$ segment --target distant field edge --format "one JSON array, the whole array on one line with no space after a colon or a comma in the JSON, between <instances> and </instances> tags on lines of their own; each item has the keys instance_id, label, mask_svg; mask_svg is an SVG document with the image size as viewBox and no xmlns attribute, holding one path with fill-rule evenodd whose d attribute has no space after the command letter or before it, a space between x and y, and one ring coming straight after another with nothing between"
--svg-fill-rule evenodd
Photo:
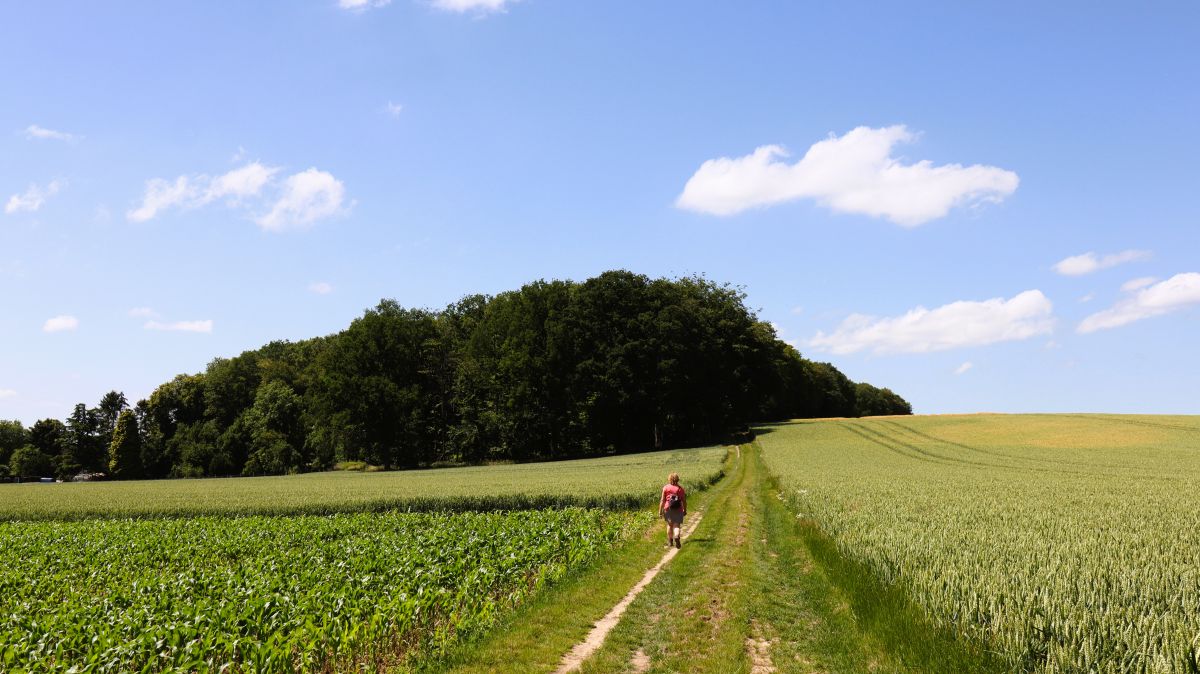
<instances>
[{"instance_id":1,"label":"distant field edge","mask_svg":"<svg viewBox=\"0 0 1200 674\"><path fill-rule=\"evenodd\" d=\"M423 513L458 513L580 508L611 510L634 510L652 505L669 472L681 472L685 489L703 491L723 478L730 445L552 462L362 473L330 472L260 478L173 480L85 483L65 485L13 485L0 487L0 495L11 489L27 490L22 496L35 496L37 500L0 499L0 522L76 521L110 519L174 519L192 517L295 516L398 512ZM396 495L365 494L359 489L369 484L374 491L396 491Z\"/></svg>"}]
</instances>

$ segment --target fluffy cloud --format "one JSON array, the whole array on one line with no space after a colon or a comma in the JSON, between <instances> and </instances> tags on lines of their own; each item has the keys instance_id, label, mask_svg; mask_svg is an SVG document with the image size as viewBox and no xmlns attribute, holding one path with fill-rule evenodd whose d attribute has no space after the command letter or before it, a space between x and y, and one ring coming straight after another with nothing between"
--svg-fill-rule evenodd
<instances>
[{"instance_id":1,"label":"fluffy cloud","mask_svg":"<svg viewBox=\"0 0 1200 674\"><path fill-rule=\"evenodd\" d=\"M1200 273L1192 272L1179 274L1160 282L1147 284L1145 279L1136 279L1123 285L1126 295L1112 307L1086 317L1077 327L1077 332L1086 334L1099 330L1119 327L1136 321L1169 313L1200 303Z\"/></svg>"},{"instance_id":2,"label":"fluffy cloud","mask_svg":"<svg viewBox=\"0 0 1200 674\"><path fill-rule=\"evenodd\" d=\"M1084 254L1065 258L1054 265L1055 271L1062 275L1073 276L1084 275L1126 263L1148 259L1152 254L1148 251L1130 249L1120 252L1099 257L1093 252L1088 252Z\"/></svg>"},{"instance_id":3,"label":"fluffy cloud","mask_svg":"<svg viewBox=\"0 0 1200 674\"><path fill-rule=\"evenodd\" d=\"M16 396L16 391L12 389L0 389L0 399L10 398Z\"/></svg>"},{"instance_id":4,"label":"fluffy cloud","mask_svg":"<svg viewBox=\"0 0 1200 674\"><path fill-rule=\"evenodd\" d=\"M973 363L970 361L966 361L953 371L955 375L960 375L964 374L968 371L973 368Z\"/></svg>"},{"instance_id":5,"label":"fluffy cloud","mask_svg":"<svg viewBox=\"0 0 1200 674\"><path fill-rule=\"evenodd\" d=\"M206 202L221 198L229 197L234 199L255 196L267 185L279 169L275 167L268 167L258 162L253 162L238 169L233 170L215 178L210 182L205 196Z\"/></svg>"},{"instance_id":6,"label":"fluffy cloud","mask_svg":"<svg viewBox=\"0 0 1200 674\"><path fill-rule=\"evenodd\" d=\"M513 0L432 0L432 6L437 9L457 13L477 12L482 14L486 13L503 12Z\"/></svg>"},{"instance_id":7,"label":"fluffy cloud","mask_svg":"<svg viewBox=\"0 0 1200 674\"><path fill-rule=\"evenodd\" d=\"M343 9L358 12L366 11L368 9L383 7L390 4L391 0L338 0L338 6Z\"/></svg>"},{"instance_id":8,"label":"fluffy cloud","mask_svg":"<svg viewBox=\"0 0 1200 674\"><path fill-rule=\"evenodd\" d=\"M338 180L330 173L311 168L305 171L289 176L284 183L281 195L273 205L270 211L256 220L263 228L272 231L280 231L293 227L309 225L316 220L334 215L341 211L344 198L344 187L342 182Z\"/></svg>"},{"instance_id":9,"label":"fluffy cloud","mask_svg":"<svg viewBox=\"0 0 1200 674\"><path fill-rule=\"evenodd\" d=\"M20 194L14 194L10 197L5 206L5 214L11 214L22 211L34 212L40 209L46 199L59 192L63 186L62 182L55 180L42 187L32 183L25 192Z\"/></svg>"},{"instance_id":10,"label":"fluffy cloud","mask_svg":"<svg viewBox=\"0 0 1200 674\"><path fill-rule=\"evenodd\" d=\"M399 104L389 101L384 108L384 111L390 116L394 118L398 118L402 112L404 108L403 104Z\"/></svg>"},{"instance_id":11,"label":"fluffy cloud","mask_svg":"<svg viewBox=\"0 0 1200 674\"><path fill-rule=\"evenodd\" d=\"M127 218L134 222L143 222L153 218L161 211L176 206L193 205L197 198L198 190L193 183L193 179L186 176L180 176L172 182L159 178L151 179L147 181L141 205L137 208L127 212Z\"/></svg>"},{"instance_id":12,"label":"fluffy cloud","mask_svg":"<svg viewBox=\"0 0 1200 674\"><path fill-rule=\"evenodd\" d=\"M219 199L228 198L235 204L242 199L258 195L278 171L277 167L268 167L256 161L213 178L205 175L176 177L173 181L157 178L147 181L141 205L127 213L128 220L142 222L152 219L162 211L172 208L198 208Z\"/></svg>"},{"instance_id":13,"label":"fluffy cloud","mask_svg":"<svg viewBox=\"0 0 1200 674\"><path fill-rule=\"evenodd\" d=\"M808 198L836 212L883 217L903 226L915 226L946 215L953 206L1000 201L1018 188L1019 177L1013 172L991 166L950 164L935 166L927 160L907 165L891 155L895 145L914 141L917 136L902 125L876 129L861 126L840 137L832 136L811 146L800 160L791 164L781 160L789 155L780 145L768 145L757 148L752 154L736 158L724 157L705 161L686 184L676 203L676 207L716 215L730 215L753 208Z\"/></svg>"},{"instance_id":14,"label":"fluffy cloud","mask_svg":"<svg viewBox=\"0 0 1200 674\"><path fill-rule=\"evenodd\" d=\"M1028 290L1009 299L995 298L983 301L957 301L931 310L919 306L898 317L880 318L856 314L847 317L831 335L820 332L808 343L812 347L836 354L847 354L869 349L876 353L920 353L983 345L1004 341L1019 340L1051 332L1053 328L1052 303L1038 290Z\"/></svg>"},{"instance_id":15,"label":"fluffy cloud","mask_svg":"<svg viewBox=\"0 0 1200 674\"><path fill-rule=\"evenodd\" d=\"M26 128L24 132L27 138L34 139L45 139L65 141L73 141L78 137L73 134L49 129L35 125L31 125Z\"/></svg>"},{"instance_id":16,"label":"fluffy cloud","mask_svg":"<svg viewBox=\"0 0 1200 674\"><path fill-rule=\"evenodd\" d=\"M313 282L308 287L309 290L315 294L324 295L330 294L333 290L332 285L326 282Z\"/></svg>"},{"instance_id":17,"label":"fluffy cloud","mask_svg":"<svg viewBox=\"0 0 1200 674\"><path fill-rule=\"evenodd\" d=\"M1120 288L1122 292L1132 292L1149 286L1155 283L1158 279L1155 277L1138 277L1130 280L1122 284Z\"/></svg>"},{"instance_id":18,"label":"fluffy cloud","mask_svg":"<svg viewBox=\"0 0 1200 674\"><path fill-rule=\"evenodd\" d=\"M77 318L70 315L60 315L51 318L46 321L43 326L43 331L49 333L65 331L73 331L78 328L79 322Z\"/></svg>"},{"instance_id":19,"label":"fluffy cloud","mask_svg":"<svg viewBox=\"0 0 1200 674\"><path fill-rule=\"evenodd\" d=\"M147 330L192 332L203 333L212 333L213 325L213 320L199 320L189 321L161 322L154 320L146 322L143 326Z\"/></svg>"},{"instance_id":20,"label":"fluffy cloud","mask_svg":"<svg viewBox=\"0 0 1200 674\"><path fill-rule=\"evenodd\" d=\"M127 212L128 219L135 222L147 221L172 208L189 209L198 208L222 199L228 206L248 208L265 207L269 209L266 214L256 218L257 222L267 230L280 231L294 225L308 225L316 220L341 212L345 186L330 174L313 168L291 175L280 184L275 181L279 168L253 162L215 177L204 175L180 176L170 181L158 178L147 181L141 204Z\"/></svg>"}]
</instances>

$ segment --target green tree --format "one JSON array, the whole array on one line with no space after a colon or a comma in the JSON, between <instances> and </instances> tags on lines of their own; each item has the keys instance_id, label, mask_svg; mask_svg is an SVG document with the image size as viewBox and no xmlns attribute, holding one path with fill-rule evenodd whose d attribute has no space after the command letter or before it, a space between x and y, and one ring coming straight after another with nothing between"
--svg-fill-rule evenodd
<instances>
[{"instance_id":1,"label":"green tree","mask_svg":"<svg viewBox=\"0 0 1200 674\"><path fill-rule=\"evenodd\" d=\"M97 432L100 446L107 448L111 443L114 430L120 413L128 408L128 401L123 393L114 390L105 394L95 410Z\"/></svg>"},{"instance_id":2,"label":"green tree","mask_svg":"<svg viewBox=\"0 0 1200 674\"><path fill-rule=\"evenodd\" d=\"M48 456L56 456L62 454L66 447L67 429L64 423L57 419L47 418L36 421L30 429L29 434L29 443Z\"/></svg>"},{"instance_id":3,"label":"green tree","mask_svg":"<svg viewBox=\"0 0 1200 674\"><path fill-rule=\"evenodd\" d=\"M120 414L116 423L109 451L110 460L109 465L109 475L115 479L139 479L143 476L141 439L135 414L132 410L124 409Z\"/></svg>"},{"instance_id":4,"label":"green tree","mask_svg":"<svg viewBox=\"0 0 1200 674\"><path fill-rule=\"evenodd\" d=\"M300 471L308 466L303 445L305 434L301 423L302 401L288 385L280 381L272 381L260 387L253 406L245 415L245 423L250 432L251 450L243 472L248 475L275 474Z\"/></svg>"},{"instance_id":5,"label":"green tree","mask_svg":"<svg viewBox=\"0 0 1200 674\"><path fill-rule=\"evenodd\" d=\"M0 419L0 464L7 464L14 451L30 443L30 437L29 432L20 421L16 420L9 421Z\"/></svg>"},{"instance_id":6,"label":"green tree","mask_svg":"<svg viewBox=\"0 0 1200 674\"><path fill-rule=\"evenodd\" d=\"M15 477L48 477L53 473L54 467L49 457L30 444L14 451L10 459L10 473Z\"/></svg>"},{"instance_id":7,"label":"green tree","mask_svg":"<svg viewBox=\"0 0 1200 674\"><path fill-rule=\"evenodd\" d=\"M216 437L211 430L203 427L205 406L205 376L181 374L155 389L143 405L139 404L140 425L143 432L143 468L149 478L165 477L171 474L194 476L203 475L209 461L200 455L211 454L211 447L205 443L215 443Z\"/></svg>"},{"instance_id":8,"label":"green tree","mask_svg":"<svg viewBox=\"0 0 1200 674\"><path fill-rule=\"evenodd\" d=\"M88 408L84 403L78 403L66 421L65 450L61 456L57 468L58 477L66 479L80 471L99 472L107 469L106 447L102 443L99 434L99 417L96 410Z\"/></svg>"},{"instance_id":9,"label":"green tree","mask_svg":"<svg viewBox=\"0 0 1200 674\"><path fill-rule=\"evenodd\" d=\"M385 300L356 320L321 352L317 365L319 371L312 400L320 423L327 424L328 436L324 441L336 447L339 459L366 461L377 465L411 467L433 459L433 448L439 446L446 429L437 423L438 378L428 371L430 341L438 337L435 317L431 312L402 308L395 301Z\"/></svg>"}]
</instances>

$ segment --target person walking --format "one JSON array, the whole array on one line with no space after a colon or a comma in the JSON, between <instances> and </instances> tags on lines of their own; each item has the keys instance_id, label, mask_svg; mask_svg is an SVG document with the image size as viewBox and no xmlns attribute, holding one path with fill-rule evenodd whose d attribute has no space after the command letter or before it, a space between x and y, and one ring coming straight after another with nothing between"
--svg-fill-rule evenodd
<instances>
[{"instance_id":1,"label":"person walking","mask_svg":"<svg viewBox=\"0 0 1200 674\"><path fill-rule=\"evenodd\" d=\"M668 484L663 486L660 502L660 515L665 520L667 527L667 547L673 545L677 548L681 548L680 536L683 519L687 512L686 492L679 484L679 473L671 472L668 478Z\"/></svg>"}]
</instances>

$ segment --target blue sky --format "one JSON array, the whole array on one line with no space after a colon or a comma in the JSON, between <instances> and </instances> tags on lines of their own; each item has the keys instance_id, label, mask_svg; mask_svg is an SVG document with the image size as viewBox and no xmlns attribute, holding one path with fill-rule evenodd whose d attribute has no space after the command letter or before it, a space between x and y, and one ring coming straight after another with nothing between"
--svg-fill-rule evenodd
<instances>
[{"instance_id":1,"label":"blue sky","mask_svg":"<svg viewBox=\"0 0 1200 674\"><path fill-rule=\"evenodd\" d=\"M298 339L336 331L382 297L437 309L469 292L500 292L537 278L582 278L621 267L655 276L697 273L744 286L751 304L808 357L831 361L853 378L896 389L922 413L985 411L1200 412L1200 233L1200 124L1200 5L1069 3L951 3L885 7L872 3L585 2L581 0L395 0L344 7L336 0L247 3L18 3L0 12L0 298L0 418L59 417L115 387L136 400L170 377L278 338Z\"/></svg>"}]
</instances>

